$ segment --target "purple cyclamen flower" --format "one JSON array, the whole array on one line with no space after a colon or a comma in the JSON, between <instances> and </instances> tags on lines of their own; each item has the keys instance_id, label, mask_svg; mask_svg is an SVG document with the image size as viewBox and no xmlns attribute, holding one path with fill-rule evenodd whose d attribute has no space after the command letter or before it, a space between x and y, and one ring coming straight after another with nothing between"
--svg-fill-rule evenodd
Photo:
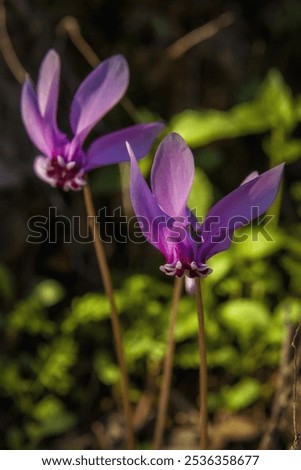
<instances>
[{"instance_id":1,"label":"purple cyclamen flower","mask_svg":"<svg viewBox=\"0 0 301 470\"><path fill-rule=\"evenodd\" d=\"M167 262L159 269L170 276L179 276L186 275L191 278L208 276L212 271L206 263L212 256L229 248L233 234L235 229L248 223L265 212L275 199L281 179L284 164L280 164L260 175L256 172L251 173L240 186L215 204L209 211L203 223L199 223L194 215L187 207L187 201L194 178L194 161L192 153L183 139L177 133L171 133L162 141L155 155L151 173L151 190L147 185L141 173L133 150L127 142L127 146L131 162L131 198L133 207L141 229L147 240L165 256Z\"/></svg>"},{"instance_id":2,"label":"purple cyclamen flower","mask_svg":"<svg viewBox=\"0 0 301 470\"><path fill-rule=\"evenodd\" d=\"M85 173L97 167L125 161L129 159L124 143L127 140L131 142L138 158L145 156L149 151L154 139L164 126L159 122L136 125L109 134L94 140L87 150L83 150L83 144L88 134L100 119L121 100L128 86L129 78L129 71L127 62L122 55L115 55L104 61L90 73L77 89L70 108L70 123L73 135L70 140L57 126L57 109L59 88L60 60L58 55L54 50L50 50L42 62L35 91L29 77L25 80L22 91L21 102L21 114L27 132L32 142L40 151L42 155L36 157L34 164L34 170L41 179L55 187L63 188L65 190L80 190L85 183Z\"/></svg>"}]
</instances>

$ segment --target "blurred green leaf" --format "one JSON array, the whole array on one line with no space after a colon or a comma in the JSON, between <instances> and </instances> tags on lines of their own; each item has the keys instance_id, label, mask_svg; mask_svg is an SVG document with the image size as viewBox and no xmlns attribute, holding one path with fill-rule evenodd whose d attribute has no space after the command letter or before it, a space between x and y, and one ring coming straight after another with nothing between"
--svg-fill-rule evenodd
<instances>
[{"instance_id":1,"label":"blurred green leaf","mask_svg":"<svg viewBox=\"0 0 301 470\"><path fill-rule=\"evenodd\" d=\"M94 358L94 369L98 377L101 382L107 385L114 385L119 382L120 375L118 365L112 361L112 359L107 352L99 351Z\"/></svg>"},{"instance_id":2,"label":"blurred green leaf","mask_svg":"<svg viewBox=\"0 0 301 470\"><path fill-rule=\"evenodd\" d=\"M28 298L23 300L16 304L15 308L9 313L7 324L10 332L23 331L31 335L36 335L40 334L50 336L56 331L56 324L47 318L47 308L57 304L65 295L62 285L58 282L50 278L39 283L33 288L32 292Z\"/></svg>"},{"instance_id":3,"label":"blurred green leaf","mask_svg":"<svg viewBox=\"0 0 301 470\"><path fill-rule=\"evenodd\" d=\"M67 431L75 425L76 419L74 415L67 410L61 400L52 395L48 395L35 405L32 417L36 420L38 424L32 423L29 431L34 434L34 437L40 440L45 437L59 435Z\"/></svg>"},{"instance_id":4,"label":"blurred green leaf","mask_svg":"<svg viewBox=\"0 0 301 470\"><path fill-rule=\"evenodd\" d=\"M184 297L181 301L179 307L179 312L175 330L175 337L177 341L183 341L190 338L196 338L198 330L198 324L196 312L195 307L194 299L189 297Z\"/></svg>"},{"instance_id":5,"label":"blurred green leaf","mask_svg":"<svg viewBox=\"0 0 301 470\"><path fill-rule=\"evenodd\" d=\"M48 307L52 306L59 302L63 298L65 293L63 288L61 284L57 281L52 279L48 279L41 282L35 286L32 292L32 296L40 301L43 306Z\"/></svg>"},{"instance_id":6,"label":"blurred green leaf","mask_svg":"<svg viewBox=\"0 0 301 470\"><path fill-rule=\"evenodd\" d=\"M222 367L227 369L233 367L231 366L240 360L240 355L236 348L230 345L224 345L226 346L221 346L208 352L208 363L209 367Z\"/></svg>"},{"instance_id":7,"label":"blurred green leaf","mask_svg":"<svg viewBox=\"0 0 301 470\"><path fill-rule=\"evenodd\" d=\"M270 227L268 223L265 228L253 224L248 227L243 227L237 230L234 235L232 244L233 250L233 254L239 258L254 260L270 256L278 251L282 247L283 241L282 234L278 228Z\"/></svg>"},{"instance_id":8,"label":"blurred green leaf","mask_svg":"<svg viewBox=\"0 0 301 470\"><path fill-rule=\"evenodd\" d=\"M295 324L301 322L301 302L300 298L288 296L278 304L275 310L275 315L277 319L279 319L283 326L287 322Z\"/></svg>"},{"instance_id":9,"label":"blurred green leaf","mask_svg":"<svg viewBox=\"0 0 301 470\"><path fill-rule=\"evenodd\" d=\"M40 335L50 336L54 334L56 330L56 324L47 318L45 309L41 303L39 298L31 296L29 298L19 302L11 313L9 314L7 324L9 333L20 331L26 332L31 335Z\"/></svg>"},{"instance_id":10,"label":"blurred green leaf","mask_svg":"<svg viewBox=\"0 0 301 470\"><path fill-rule=\"evenodd\" d=\"M186 110L173 117L170 123L170 127L173 132L178 132L187 142L192 148L205 145L220 139L227 139L252 134L261 133L267 131L270 127L269 123L264 113L258 103L254 102L240 104L225 112L213 110L202 111Z\"/></svg>"},{"instance_id":11,"label":"blurred green leaf","mask_svg":"<svg viewBox=\"0 0 301 470\"><path fill-rule=\"evenodd\" d=\"M175 363L178 366L184 369L197 369L199 366L199 359L200 361L197 342L196 341L193 343L189 343L178 346L176 350Z\"/></svg>"},{"instance_id":12,"label":"blurred green leaf","mask_svg":"<svg viewBox=\"0 0 301 470\"><path fill-rule=\"evenodd\" d=\"M233 266L233 257L228 250L223 252L219 253L212 258L209 262L209 266L213 271L212 275L205 279L205 283L211 284L215 284L221 281L229 272Z\"/></svg>"},{"instance_id":13,"label":"blurred green leaf","mask_svg":"<svg viewBox=\"0 0 301 470\"><path fill-rule=\"evenodd\" d=\"M15 398L20 395L24 395L30 391L31 384L30 380L24 379L21 374L19 363L7 361L1 358L0 359L0 369L1 379L0 388L5 396L12 396Z\"/></svg>"},{"instance_id":14,"label":"blurred green leaf","mask_svg":"<svg viewBox=\"0 0 301 470\"><path fill-rule=\"evenodd\" d=\"M139 161L139 167L143 176L147 179L150 173L153 161L153 157L150 153L149 155Z\"/></svg>"},{"instance_id":15,"label":"blurred green leaf","mask_svg":"<svg viewBox=\"0 0 301 470\"><path fill-rule=\"evenodd\" d=\"M77 354L78 346L74 340L71 337L64 336L55 338L50 344L41 345L38 351L39 363L37 370L38 378L43 386L49 390L53 390L62 395L67 394L73 383L73 378L71 374L71 367L75 365L77 358Z\"/></svg>"},{"instance_id":16,"label":"blurred green leaf","mask_svg":"<svg viewBox=\"0 0 301 470\"><path fill-rule=\"evenodd\" d=\"M142 329L138 328L132 329L131 331L127 331L124 337L124 345L126 357L130 365L134 365L135 362L141 359L148 361L149 360L153 361L158 362L163 358L165 351L165 346L166 346L164 334L165 330L161 331L155 338L153 335L153 329L149 328L145 325L143 332L143 334L141 334Z\"/></svg>"},{"instance_id":17,"label":"blurred green leaf","mask_svg":"<svg viewBox=\"0 0 301 470\"><path fill-rule=\"evenodd\" d=\"M228 301L222 304L219 308L219 314L222 322L228 329L234 333L239 342L243 343L248 342L258 334L264 332L270 322L270 314L265 304L256 300L240 298Z\"/></svg>"},{"instance_id":18,"label":"blurred green leaf","mask_svg":"<svg viewBox=\"0 0 301 470\"><path fill-rule=\"evenodd\" d=\"M195 176L191 192L189 198L188 203L188 207L192 209L197 217L201 217L204 219L213 201L213 188L209 180L204 172L199 168L195 168Z\"/></svg>"},{"instance_id":19,"label":"blurred green leaf","mask_svg":"<svg viewBox=\"0 0 301 470\"><path fill-rule=\"evenodd\" d=\"M210 109L200 111L190 110L186 110L172 117L169 127L171 131L178 132L187 142L192 147L202 146L220 139L227 139L252 134L262 133L280 126L288 132L292 131L297 122L297 114L291 92L277 69L271 69L264 81L259 88L254 100L237 105L225 112ZM285 150L292 160L297 152L295 143Z\"/></svg>"},{"instance_id":20,"label":"blurred green leaf","mask_svg":"<svg viewBox=\"0 0 301 470\"><path fill-rule=\"evenodd\" d=\"M73 299L71 309L68 314L62 325L62 331L65 333L70 333L80 326L87 323L93 322L97 322L102 321L110 317L110 311L109 304L107 298L103 295L96 293L89 293L81 297Z\"/></svg>"},{"instance_id":21,"label":"blurred green leaf","mask_svg":"<svg viewBox=\"0 0 301 470\"><path fill-rule=\"evenodd\" d=\"M269 124L265 112L265 110L261 108L261 104L256 99L252 102L248 102L237 105L232 108L229 112L230 118L236 127L236 132L232 137L237 137L251 134L255 134L264 132L269 129Z\"/></svg>"},{"instance_id":22,"label":"blurred green leaf","mask_svg":"<svg viewBox=\"0 0 301 470\"><path fill-rule=\"evenodd\" d=\"M168 301L172 293L172 285L161 281L161 279L156 279L148 275L142 274L135 274L125 279L123 286L121 291L119 291L124 299L126 308L130 305L137 306L137 304L141 304L145 308L146 304L145 300L147 297L148 301L158 298Z\"/></svg>"},{"instance_id":23,"label":"blurred green leaf","mask_svg":"<svg viewBox=\"0 0 301 470\"><path fill-rule=\"evenodd\" d=\"M279 141L269 136L263 140L263 148L265 152L268 156L272 157L274 162L279 162L286 161L287 163L291 163L299 159L301 155L301 139L292 139L285 141Z\"/></svg>"},{"instance_id":24,"label":"blurred green leaf","mask_svg":"<svg viewBox=\"0 0 301 470\"><path fill-rule=\"evenodd\" d=\"M234 297L238 297L242 294L243 288L243 281L242 277L231 277L229 276L227 277L221 281L217 287L217 293L222 296L226 295L232 298Z\"/></svg>"},{"instance_id":25,"label":"blurred green leaf","mask_svg":"<svg viewBox=\"0 0 301 470\"><path fill-rule=\"evenodd\" d=\"M240 381L232 387L226 386L223 387L221 393L222 393L223 403L225 407L233 411L238 411L247 407L251 405L260 398L261 394L261 386L260 382L255 379L251 378L245 378Z\"/></svg>"},{"instance_id":26,"label":"blurred green leaf","mask_svg":"<svg viewBox=\"0 0 301 470\"><path fill-rule=\"evenodd\" d=\"M198 147L220 139L233 137L237 135L237 132L227 113L213 110L203 111L186 110L174 116L171 121L169 126L171 131L179 133L186 141L190 147Z\"/></svg>"},{"instance_id":27,"label":"blurred green leaf","mask_svg":"<svg viewBox=\"0 0 301 470\"><path fill-rule=\"evenodd\" d=\"M275 128L279 126L284 127L289 133L293 129L296 123L296 114L292 94L290 89L286 84L280 72L276 69L271 69L259 89L256 98L257 103L259 104L269 123L271 128Z\"/></svg>"}]
</instances>

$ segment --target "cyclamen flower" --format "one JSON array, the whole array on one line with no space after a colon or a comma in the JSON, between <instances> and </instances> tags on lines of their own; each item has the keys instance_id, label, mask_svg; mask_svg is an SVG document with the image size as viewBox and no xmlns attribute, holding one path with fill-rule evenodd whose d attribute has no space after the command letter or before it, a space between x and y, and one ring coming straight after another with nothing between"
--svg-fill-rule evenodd
<instances>
[{"instance_id":1,"label":"cyclamen flower","mask_svg":"<svg viewBox=\"0 0 301 470\"><path fill-rule=\"evenodd\" d=\"M35 159L34 170L41 179L54 187L58 187L67 190L80 190L85 184L85 174L94 168L128 160L128 155L124 143L127 140L131 141L137 158L141 158L149 152L154 139L165 125L158 122L132 126L96 139L85 152L83 144L87 136L99 120L121 100L128 86L129 78L128 64L122 55L115 55L104 61L89 74L79 87L74 96L70 110L70 124L74 136L70 139L57 127L57 110L59 89L60 67L60 60L58 54L53 50L49 50L40 67L36 90L35 91L29 78L25 80L22 90L21 101L21 112L24 125L31 140L42 154Z\"/></svg>"},{"instance_id":2,"label":"cyclamen flower","mask_svg":"<svg viewBox=\"0 0 301 470\"><path fill-rule=\"evenodd\" d=\"M212 271L206 263L212 256L229 248L234 230L239 227L245 225L255 218L261 215L270 207L276 196L282 176L284 164L280 164L260 175L256 172L251 173L239 187L215 204L209 211L203 223L199 223L194 215L187 207L187 201L194 178L194 161L193 156L185 141L178 134L170 133L161 143L156 153L151 172L151 190L147 185L141 173L133 150L127 142L127 146L131 162L131 198L133 207L142 231L147 240L165 256L167 262L159 269L169 276L180 276L186 275L190 278L208 276Z\"/></svg>"}]
</instances>

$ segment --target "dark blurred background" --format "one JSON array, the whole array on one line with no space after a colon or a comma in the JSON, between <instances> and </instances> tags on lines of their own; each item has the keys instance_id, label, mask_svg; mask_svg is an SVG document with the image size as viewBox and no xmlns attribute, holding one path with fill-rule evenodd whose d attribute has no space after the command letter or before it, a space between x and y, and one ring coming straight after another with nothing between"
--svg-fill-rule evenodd
<instances>
[{"instance_id":1,"label":"dark blurred background","mask_svg":"<svg viewBox=\"0 0 301 470\"><path fill-rule=\"evenodd\" d=\"M80 215L85 227L85 212L81 193L63 193L44 184L33 174L32 163L37 154L24 131L19 112L20 91L25 69L35 82L41 61L50 47L60 54L62 66L58 119L62 130L69 132L68 113L73 94L94 63L116 53L124 54L130 66L131 78L127 96L133 105L133 113L119 105L94 129L92 137L132 124L134 120L164 120L170 129L181 131L193 149L199 171L199 199L202 210L233 189L254 169L263 171L283 160L287 161L283 189L275 209L279 222L273 228L277 242L268 245L237 247L217 260L212 278L205 283L205 301L208 313L208 346L211 434L211 446L217 448L288 448L293 441L292 408L276 402L280 387L290 405L292 400L293 350L289 347L296 323L300 320L300 226L301 188L300 184L301 54L301 3L297 0L242 1L196 0L77 0L69 1L1 0L0 147L0 294L1 448L118 448L122 441L119 388L106 301L102 293L92 244L63 243L64 228L60 224L57 243L28 244L28 218L37 215L49 217L49 206L55 206L60 215ZM135 420L141 446L149 447L152 434L161 363L167 330L172 282L160 274L161 255L148 245L110 243L106 245L125 332L125 344L132 381L132 400L137 406ZM168 448L194 448L197 441L197 378L196 331L193 299L183 298L177 336L177 354L166 442ZM128 200L126 170L108 166L93 172L90 179L97 208L106 207L109 214L120 205L126 215L133 216ZM220 112L218 119L235 119L235 130L226 135L223 124L211 124L209 110ZM189 134L198 132L195 124L211 126L203 140ZM245 103L255 103L249 114L238 114L237 108ZM291 373L284 379L281 361L286 361ZM117 215L114 220L117 234L124 230ZM142 170L148 176L151 160L148 156ZM186 35L196 29L194 44ZM49 218L49 227L57 221ZM208 22L207 29L197 30Z\"/></svg>"}]
</instances>

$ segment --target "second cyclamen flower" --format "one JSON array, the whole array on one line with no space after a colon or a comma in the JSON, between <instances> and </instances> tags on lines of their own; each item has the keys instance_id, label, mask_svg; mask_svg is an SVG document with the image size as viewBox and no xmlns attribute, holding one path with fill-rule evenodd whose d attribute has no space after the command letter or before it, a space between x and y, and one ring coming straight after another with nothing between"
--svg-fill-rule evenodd
<instances>
[{"instance_id":1,"label":"second cyclamen flower","mask_svg":"<svg viewBox=\"0 0 301 470\"><path fill-rule=\"evenodd\" d=\"M22 91L21 102L21 108L22 118L27 132L34 145L43 153L35 159L34 166L35 172L41 179L54 187L58 187L67 190L80 190L85 183L85 174L97 167L127 161L129 157L124 144L126 140L131 142L137 158L142 158L148 153L157 134L163 129L164 125L158 122L131 126L96 139L85 151L83 147L85 139L97 122L119 102L124 95L129 83L129 71L127 62L122 55L116 55L104 61L88 75L79 87L74 96L70 109L70 124L73 135L71 139L57 127L57 111L59 88L60 66L60 60L58 55L54 50L50 50L42 62L35 91L29 78L25 80Z\"/></svg>"},{"instance_id":2,"label":"second cyclamen flower","mask_svg":"<svg viewBox=\"0 0 301 470\"><path fill-rule=\"evenodd\" d=\"M233 234L236 228L243 226L266 211L275 199L281 179L284 163L260 175L256 172L251 173L240 186L215 204L209 211L203 223L199 223L195 216L187 206L187 202L194 178L194 161L193 156L185 141L178 134L170 133L161 143L156 153L151 173L151 190L148 186L141 173L133 150L127 142L127 146L131 162L131 194L132 204L142 231L148 241L160 251L166 258L165 264L159 268L169 276L181 276L185 274L191 278L208 276L212 271L206 263L212 256L229 248Z\"/></svg>"}]
</instances>

